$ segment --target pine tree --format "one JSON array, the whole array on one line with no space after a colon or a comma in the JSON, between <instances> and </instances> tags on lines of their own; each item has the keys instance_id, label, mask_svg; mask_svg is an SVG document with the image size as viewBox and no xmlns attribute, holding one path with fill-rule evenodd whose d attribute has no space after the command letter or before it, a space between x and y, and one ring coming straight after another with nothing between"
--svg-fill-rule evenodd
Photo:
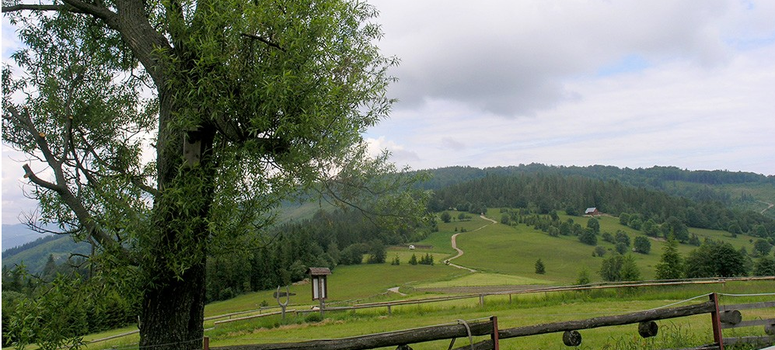
<instances>
[{"instance_id":1,"label":"pine tree","mask_svg":"<svg viewBox=\"0 0 775 350\"><path fill-rule=\"evenodd\" d=\"M659 263L656 266L656 279L678 279L684 277L684 261L677 249L677 242L671 238L667 243L663 249L663 253Z\"/></svg>"},{"instance_id":2,"label":"pine tree","mask_svg":"<svg viewBox=\"0 0 775 350\"><path fill-rule=\"evenodd\" d=\"M538 274L545 274L545 266L541 259L540 258L536 261L535 266L535 273Z\"/></svg>"}]
</instances>

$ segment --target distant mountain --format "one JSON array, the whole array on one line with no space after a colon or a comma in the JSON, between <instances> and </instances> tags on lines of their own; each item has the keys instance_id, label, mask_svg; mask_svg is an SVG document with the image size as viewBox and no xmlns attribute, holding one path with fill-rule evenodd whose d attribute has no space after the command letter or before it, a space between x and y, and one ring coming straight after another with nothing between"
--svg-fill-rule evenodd
<instances>
[{"instance_id":1,"label":"distant mountain","mask_svg":"<svg viewBox=\"0 0 775 350\"><path fill-rule=\"evenodd\" d=\"M49 256L53 255L56 261L64 261L73 253L88 255L91 248L90 244L86 242L75 242L72 237L68 235L62 236L49 235L8 250L4 251L2 255L2 265L6 267L11 268L23 262L29 272L35 274L41 272Z\"/></svg>"},{"instance_id":2,"label":"distant mountain","mask_svg":"<svg viewBox=\"0 0 775 350\"><path fill-rule=\"evenodd\" d=\"M14 225L2 224L2 251L5 251L11 248L17 247L36 240L43 237L48 236L48 234L42 234L34 231L24 224L16 224Z\"/></svg>"}]
</instances>

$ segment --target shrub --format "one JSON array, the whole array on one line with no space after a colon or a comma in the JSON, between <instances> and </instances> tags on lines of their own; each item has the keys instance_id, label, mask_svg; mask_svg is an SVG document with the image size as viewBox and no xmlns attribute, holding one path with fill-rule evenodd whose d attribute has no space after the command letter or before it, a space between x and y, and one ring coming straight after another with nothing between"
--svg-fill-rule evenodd
<instances>
[{"instance_id":1,"label":"shrub","mask_svg":"<svg viewBox=\"0 0 775 350\"><path fill-rule=\"evenodd\" d=\"M412 265L417 265L418 263L418 262L417 258L415 254L412 254L411 259L410 257L409 264Z\"/></svg>"},{"instance_id":2,"label":"shrub","mask_svg":"<svg viewBox=\"0 0 775 350\"><path fill-rule=\"evenodd\" d=\"M536 261L535 266L535 273L538 274L545 274L545 266L541 259L540 258Z\"/></svg>"},{"instance_id":3,"label":"shrub","mask_svg":"<svg viewBox=\"0 0 775 350\"><path fill-rule=\"evenodd\" d=\"M579 241L586 244L591 245L597 245L597 237L592 229L585 229L578 237Z\"/></svg>"},{"instance_id":4,"label":"shrub","mask_svg":"<svg viewBox=\"0 0 775 350\"><path fill-rule=\"evenodd\" d=\"M651 244L648 238L644 236L639 236L635 238L634 243L634 248L636 252L644 254L649 254L651 248Z\"/></svg>"},{"instance_id":5,"label":"shrub","mask_svg":"<svg viewBox=\"0 0 775 350\"><path fill-rule=\"evenodd\" d=\"M594 250L594 254L593 255L600 257L604 257L607 252L607 250L602 246L596 246Z\"/></svg>"}]
</instances>

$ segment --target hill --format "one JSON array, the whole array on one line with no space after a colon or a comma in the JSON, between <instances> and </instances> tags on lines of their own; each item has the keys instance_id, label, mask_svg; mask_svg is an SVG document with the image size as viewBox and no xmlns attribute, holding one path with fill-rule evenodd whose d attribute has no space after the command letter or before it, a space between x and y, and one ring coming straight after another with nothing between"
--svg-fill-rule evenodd
<instances>
[{"instance_id":1,"label":"hill","mask_svg":"<svg viewBox=\"0 0 775 350\"><path fill-rule=\"evenodd\" d=\"M675 218L690 227L725 230L733 234L745 233L762 238L775 238L775 220L753 211L744 211L731 208L718 201L696 201L685 197L673 196L661 191L626 185L618 180L602 180L576 175L565 175L554 173L523 173L511 175L489 174L485 177L456 184L437 190L429 206L431 211L436 212L451 208L478 214L494 207L525 208L529 211L538 214L547 214L553 210L563 210L572 214L583 213L585 208L594 207L605 213L615 216L625 213L638 214L643 222L652 220L659 225L671 218Z\"/></svg>"},{"instance_id":2,"label":"hill","mask_svg":"<svg viewBox=\"0 0 775 350\"><path fill-rule=\"evenodd\" d=\"M16 224L12 225L6 224L2 224L2 249L3 251L20 246L26 243L32 242L42 237L47 235L36 232L32 230L25 224Z\"/></svg>"},{"instance_id":3,"label":"hill","mask_svg":"<svg viewBox=\"0 0 775 350\"><path fill-rule=\"evenodd\" d=\"M36 274L42 271L50 255L52 255L57 263L60 264L66 260L72 253L88 255L91 249L89 243L85 242L80 242L76 243L70 236L50 236L39 238L35 241L26 244L3 252L2 261L4 267L11 268L22 263L26 266L28 272Z\"/></svg>"},{"instance_id":4,"label":"hill","mask_svg":"<svg viewBox=\"0 0 775 350\"><path fill-rule=\"evenodd\" d=\"M424 189L437 190L454 185L484 178L488 176L500 176L507 177L532 174L570 176L575 176L604 181L615 181L629 187L640 188L662 192L672 196L678 196L700 202L712 201L719 202L731 209L757 211L775 220L775 209L767 210L775 201L775 176L768 176L747 172L732 172L724 170L709 171L705 170L696 171L684 170L674 167L658 167L633 169L599 165L583 167L573 166L552 166L532 163L534 164L513 166L480 168L456 166L427 170L433 175L432 179L419 185Z\"/></svg>"}]
</instances>

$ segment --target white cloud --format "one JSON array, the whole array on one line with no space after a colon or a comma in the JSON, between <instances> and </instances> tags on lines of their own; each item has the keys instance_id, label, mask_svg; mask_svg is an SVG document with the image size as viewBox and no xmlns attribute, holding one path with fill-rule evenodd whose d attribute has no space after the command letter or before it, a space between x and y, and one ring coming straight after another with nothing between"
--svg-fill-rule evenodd
<instances>
[{"instance_id":1,"label":"white cloud","mask_svg":"<svg viewBox=\"0 0 775 350\"><path fill-rule=\"evenodd\" d=\"M738 53L725 64L710 68L687 61L667 62L638 71L600 77L567 78L562 87L578 96L575 100L558 104L555 108L538 111L532 117L512 119L480 111L463 102L428 100L419 108L398 108L395 117L370 131L370 134L399 140L406 149L416 151L419 161L410 164L416 168L430 168L459 164L477 166L492 166L536 162L567 165L602 164L633 167L646 167L656 165L673 165L693 169L730 169L775 174L775 150L771 135L775 135L775 124L771 120L775 107L770 96L775 87L775 47L763 47ZM452 149L449 140L466 146Z\"/></svg>"},{"instance_id":2,"label":"white cloud","mask_svg":"<svg viewBox=\"0 0 775 350\"><path fill-rule=\"evenodd\" d=\"M772 26L756 11L755 28L745 25L753 17L743 4L730 1L708 1L699 6L693 1L565 1L560 3L541 1L422 1L381 0L373 2L382 12L379 22L383 23L386 36L381 45L386 53L402 57L402 64L392 72L400 79L392 91L401 99L403 108L415 108L431 99L459 101L480 110L506 116L534 115L537 111L550 109L576 97L565 89L565 82L569 77L593 75L607 65L614 64L631 55L636 55L653 64L678 60L710 68L725 64L733 54L725 42L745 31L748 37L759 37L772 31Z\"/></svg>"}]
</instances>

